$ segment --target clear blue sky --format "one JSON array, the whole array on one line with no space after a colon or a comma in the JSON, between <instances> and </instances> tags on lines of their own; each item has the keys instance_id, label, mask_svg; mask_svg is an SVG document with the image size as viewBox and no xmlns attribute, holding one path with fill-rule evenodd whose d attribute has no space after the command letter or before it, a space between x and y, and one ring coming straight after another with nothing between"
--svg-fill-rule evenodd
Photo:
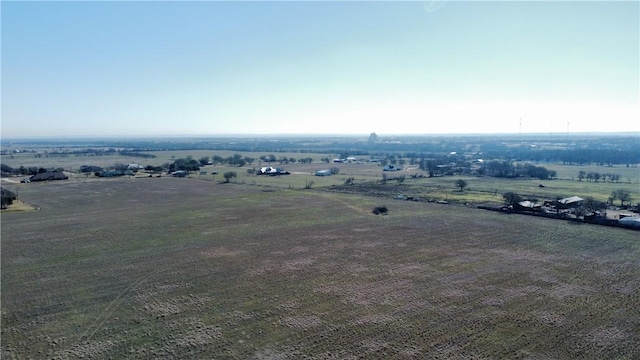
<instances>
[{"instance_id":1,"label":"clear blue sky","mask_svg":"<svg viewBox=\"0 0 640 360\"><path fill-rule=\"evenodd\" d=\"M640 13L638 1L598 2L364 2L2 2L2 137L54 136L177 135L326 133L339 134L478 133L640 131Z\"/></svg>"}]
</instances>

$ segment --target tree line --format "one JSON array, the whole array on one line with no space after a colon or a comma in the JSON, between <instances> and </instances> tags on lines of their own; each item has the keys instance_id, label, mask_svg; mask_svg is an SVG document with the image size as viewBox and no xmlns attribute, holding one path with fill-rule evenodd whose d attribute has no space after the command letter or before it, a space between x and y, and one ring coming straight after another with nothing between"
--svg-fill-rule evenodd
<instances>
[{"instance_id":1,"label":"tree line","mask_svg":"<svg viewBox=\"0 0 640 360\"><path fill-rule=\"evenodd\" d=\"M553 179L557 177L557 172L541 166L536 166L532 164L526 164L514 163L510 161L496 161L476 162L470 161L462 156L456 155L447 155L420 159L411 156L409 164L418 164L419 169L427 172L430 177L440 176L471 175L507 178L527 177L536 178L542 180ZM391 159L392 163L397 162Z\"/></svg>"},{"instance_id":2,"label":"tree line","mask_svg":"<svg viewBox=\"0 0 640 360\"><path fill-rule=\"evenodd\" d=\"M542 180L551 179L556 178L557 174L556 170L550 170L544 167L532 165L533 164L515 164L505 161L489 161L478 169L478 174L488 176L505 178L528 177L536 178Z\"/></svg>"},{"instance_id":3,"label":"tree line","mask_svg":"<svg viewBox=\"0 0 640 360\"><path fill-rule=\"evenodd\" d=\"M597 182L601 180L604 182L608 181L609 182L620 182L621 178L622 177L618 174L592 172L594 171L587 172L583 171L579 171L578 176L578 181L582 181L584 178L588 181Z\"/></svg>"},{"instance_id":4,"label":"tree line","mask_svg":"<svg viewBox=\"0 0 640 360\"><path fill-rule=\"evenodd\" d=\"M4 188L0 188L1 199L0 208L3 209L7 209L8 206L13 204L13 201L17 199L17 195L13 192L9 190Z\"/></svg>"},{"instance_id":5,"label":"tree line","mask_svg":"<svg viewBox=\"0 0 640 360\"><path fill-rule=\"evenodd\" d=\"M63 168L59 168L51 169L40 167L34 166L36 167L29 167L21 166L17 168L14 168L6 164L0 164L0 170L3 175L7 175L11 176L15 175L22 176L28 176L35 175L39 173L45 173L49 171L56 171L61 172L65 170Z\"/></svg>"},{"instance_id":6,"label":"tree line","mask_svg":"<svg viewBox=\"0 0 640 360\"><path fill-rule=\"evenodd\" d=\"M45 151L42 153L36 153L34 156L39 159L43 155L46 157L67 157L72 155L75 156L110 156L117 155L133 157L148 158L155 158L156 155L140 152L139 151L123 149L123 150L112 148L106 149L93 149L71 150L59 150Z\"/></svg>"}]
</instances>

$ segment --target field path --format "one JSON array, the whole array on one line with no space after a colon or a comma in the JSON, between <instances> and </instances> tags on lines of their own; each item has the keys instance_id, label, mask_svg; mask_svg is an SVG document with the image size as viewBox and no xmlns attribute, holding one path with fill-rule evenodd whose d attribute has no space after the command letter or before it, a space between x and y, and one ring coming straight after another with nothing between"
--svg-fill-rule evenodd
<instances>
[{"instance_id":1,"label":"field path","mask_svg":"<svg viewBox=\"0 0 640 360\"><path fill-rule=\"evenodd\" d=\"M14 184L18 184L21 183L17 180L7 178L3 177L1 179L0 177L0 181L4 183Z\"/></svg>"},{"instance_id":2,"label":"field path","mask_svg":"<svg viewBox=\"0 0 640 360\"><path fill-rule=\"evenodd\" d=\"M122 303L124 295L125 295L138 287L151 277L156 275L165 269L160 269L149 274L134 282L118 294L89 326L86 331L79 336L78 341L82 340L89 341L108 319L118 306Z\"/></svg>"},{"instance_id":3,"label":"field path","mask_svg":"<svg viewBox=\"0 0 640 360\"><path fill-rule=\"evenodd\" d=\"M343 205L348 208L352 209L358 213L363 214L368 214L371 210L366 210L351 203L347 200L343 199L345 196L340 194L336 194L323 192L314 192L313 195L339 203Z\"/></svg>"}]
</instances>

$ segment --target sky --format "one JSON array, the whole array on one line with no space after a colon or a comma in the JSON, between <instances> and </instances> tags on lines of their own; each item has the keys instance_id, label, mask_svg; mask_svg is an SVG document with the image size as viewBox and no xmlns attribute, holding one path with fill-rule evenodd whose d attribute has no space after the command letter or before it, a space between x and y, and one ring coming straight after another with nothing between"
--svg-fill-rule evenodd
<instances>
[{"instance_id":1,"label":"sky","mask_svg":"<svg viewBox=\"0 0 640 360\"><path fill-rule=\"evenodd\" d=\"M500 1L410 1L406 2L322 1L245 1L34 2L1 1L1 137L37 137L225 135L230 134L403 134L640 132L640 10L638 1Z\"/></svg>"}]
</instances>

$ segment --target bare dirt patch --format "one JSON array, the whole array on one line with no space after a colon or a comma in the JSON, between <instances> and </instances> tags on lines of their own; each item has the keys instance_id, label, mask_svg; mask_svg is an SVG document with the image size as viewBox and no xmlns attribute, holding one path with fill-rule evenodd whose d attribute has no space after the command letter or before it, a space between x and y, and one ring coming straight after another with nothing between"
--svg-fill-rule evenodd
<instances>
[{"instance_id":1,"label":"bare dirt patch","mask_svg":"<svg viewBox=\"0 0 640 360\"><path fill-rule=\"evenodd\" d=\"M39 210L40 209L36 206L28 204L20 200L15 200L12 205L8 206L8 208L2 210L2 213L16 212L20 212L31 211Z\"/></svg>"}]
</instances>

